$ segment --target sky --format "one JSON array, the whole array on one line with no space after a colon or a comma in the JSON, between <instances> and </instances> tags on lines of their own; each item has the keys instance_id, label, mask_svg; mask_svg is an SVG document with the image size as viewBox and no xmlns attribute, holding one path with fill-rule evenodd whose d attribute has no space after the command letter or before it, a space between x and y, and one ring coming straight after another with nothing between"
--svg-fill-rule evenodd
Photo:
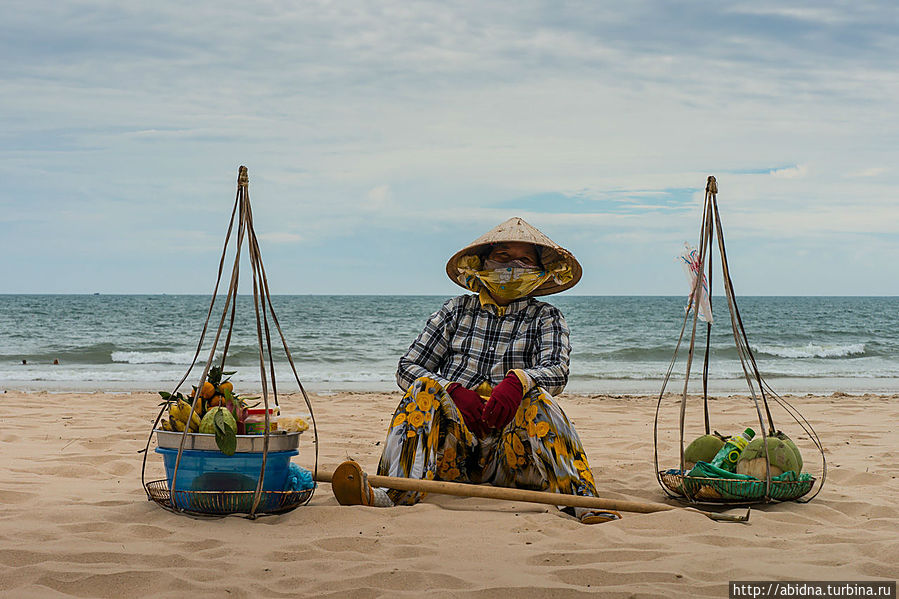
<instances>
[{"instance_id":1,"label":"sky","mask_svg":"<svg viewBox=\"0 0 899 599\"><path fill-rule=\"evenodd\" d=\"M511 216L520 216L575 254L585 272L573 295L686 295L687 281L676 259L685 242L698 243L705 178L715 175L731 273L737 295L899 295L899 4L878 2L515 2L172 2L52 1L5 2L0 32L0 293L210 293L236 189L237 168L247 165L255 223L272 294L453 294L460 290L445 276L444 263L454 252Z\"/></svg>"}]
</instances>

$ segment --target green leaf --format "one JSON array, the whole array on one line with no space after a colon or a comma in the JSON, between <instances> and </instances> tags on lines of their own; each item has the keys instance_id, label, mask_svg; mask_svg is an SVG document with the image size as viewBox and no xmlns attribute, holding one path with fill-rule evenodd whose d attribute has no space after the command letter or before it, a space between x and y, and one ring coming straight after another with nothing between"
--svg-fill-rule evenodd
<instances>
[{"instance_id":1,"label":"green leaf","mask_svg":"<svg viewBox=\"0 0 899 599\"><path fill-rule=\"evenodd\" d=\"M219 449L225 454L230 456L234 454L236 450L237 441L236 436L236 429L231 426L229 422L225 421L221 410L215 412L214 420L214 424L216 443Z\"/></svg>"},{"instance_id":2,"label":"green leaf","mask_svg":"<svg viewBox=\"0 0 899 599\"><path fill-rule=\"evenodd\" d=\"M165 400L169 400L172 396L172 394L168 392L162 391L158 391L159 395Z\"/></svg>"}]
</instances>

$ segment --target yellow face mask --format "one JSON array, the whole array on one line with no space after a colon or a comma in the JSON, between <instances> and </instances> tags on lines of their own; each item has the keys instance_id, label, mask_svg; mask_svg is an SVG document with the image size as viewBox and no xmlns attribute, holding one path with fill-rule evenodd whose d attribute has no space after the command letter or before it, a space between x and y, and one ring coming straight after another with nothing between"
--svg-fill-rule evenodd
<instances>
[{"instance_id":1,"label":"yellow face mask","mask_svg":"<svg viewBox=\"0 0 899 599\"><path fill-rule=\"evenodd\" d=\"M459 281L472 291L479 293L483 287L496 299L502 301L513 301L527 296L548 280L552 279L561 284L571 279L571 269L565 262L557 262L544 269L518 267L494 268L483 268L479 256L461 256L457 263L460 272Z\"/></svg>"},{"instance_id":2,"label":"yellow face mask","mask_svg":"<svg viewBox=\"0 0 899 599\"><path fill-rule=\"evenodd\" d=\"M508 268L481 270L474 273L477 279L489 292L496 299L502 301L511 301L525 297L541 285L548 277L548 273L543 270L529 269L508 267Z\"/></svg>"}]
</instances>

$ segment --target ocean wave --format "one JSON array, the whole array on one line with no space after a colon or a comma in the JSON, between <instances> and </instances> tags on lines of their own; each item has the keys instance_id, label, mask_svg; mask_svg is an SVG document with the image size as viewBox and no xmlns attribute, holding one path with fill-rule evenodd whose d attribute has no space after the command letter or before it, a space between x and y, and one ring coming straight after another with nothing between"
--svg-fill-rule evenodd
<instances>
[{"instance_id":1,"label":"ocean wave","mask_svg":"<svg viewBox=\"0 0 899 599\"><path fill-rule=\"evenodd\" d=\"M183 377L186 366L175 364L135 364L119 362L105 365L0 365L0 388L68 389L173 390L172 386ZM819 386L827 386L826 381L843 381L837 389L895 389L899 381L899 367L896 363L874 358L863 358L864 368L852 368L838 360L812 362L783 360L777 369L763 368L763 376L780 392L782 380L804 380ZM604 389L611 385L631 385L630 390L642 389L656 392L664 376L666 364L642 364L620 365L616 368L598 368L589 364L573 364L568 391ZM312 389L319 388L374 390L395 390L394 368L345 364L338 369L298 365L301 383ZM710 384L737 388L746 384L739 366L716 364L710 370ZM261 389L259 369L240 369L232 379L239 392L256 393ZM298 389L292 371L280 364L275 371L279 392L294 392ZM683 371L675 371L667 389L676 390L683 386ZM203 370L198 364L189 375L181 390L189 389ZM701 384L701 373L694 371L690 377L693 388Z\"/></svg>"},{"instance_id":2,"label":"ocean wave","mask_svg":"<svg viewBox=\"0 0 899 599\"><path fill-rule=\"evenodd\" d=\"M356 363L361 364L386 361L394 363L396 358L384 359L378 352L348 348L329 350L313 350L303 349L290 351L295 362L314 363L325 365L333 365L343 363ZM112 362L136 364L170 364L189 365L193 359L196 349L188 350L118 350L110 352ZM228 355L228 363L236 367L257 367L259 356L258 348L245 348L231 346ZM272 355L276 362L286 362L286 357L283 348L273 347ZM204 347L200 353L200 360L205 360L210 349ZM220 360L220 349L216 359Z\"/></svg>"},{"instance_id":3,"label":"ocean wave","mask_svg":"<svg viewBox=\"0 0 899 599\"><path fill-rule=\"evenodd\" d=\"M87 383L92 382L127 382L144 386L148 383L165 390L172 383L181 379L185 370L176 364L150 363L145 362L131 363L120 362L105 368L73 366L69 367L49 366L0 369L0 381L48 381L63 382L67 381ZM395 372L388 370L383 371L363 370L304 370L299 373L301 382L328 383L388 383L395 384ZM256 389L261 382L259 370L247 369L236 374L232 378L236 388L243 389L248 385ZM276 376L279 386L293 387L297 382L290 368L279 367L276 371ZM202 371L202 366L198 365L192 371L185 383L186 388L195 383Z\"/></svg>"},{"instance_id":4,"label":"ocean wave","mask_svg":"<svg viewBox=\"0 0 899 599\"><path fill-rule=\"evenodd\" d=\"M864 355L866 349L864 343L824 345L810 342L806 345L781 347L765 345L759 345L752 348L758 353L784 358L838 358Z\"/></svg>"},{"instance_id":5,"label":"ocean wave","mask_svg":"<svg viewBox=\"0 0 899 599\"><path fill-rule=\"evenodd\" d=\"M189 365L193 360L195 351L182 352L174 351L153 351L149 352L131 351L115 351L111 353L111 358L113 362L136 364L166 364Z\"/></svg>"}]
</instances>

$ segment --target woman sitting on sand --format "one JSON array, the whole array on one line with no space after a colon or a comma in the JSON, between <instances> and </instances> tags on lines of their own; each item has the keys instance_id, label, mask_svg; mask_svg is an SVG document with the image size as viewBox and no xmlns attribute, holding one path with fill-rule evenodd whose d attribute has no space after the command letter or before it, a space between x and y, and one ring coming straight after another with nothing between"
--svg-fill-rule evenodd
<instances>
[{"instance_id":1,"label":"woman sitting on sand","mask_svg":"<svg viewBox=\"0 0 899 599\"><path fill-rule=\"evenodd\" d=\"M561 393L569 378L569 330L559 309L533 298L566 290L579 281L582 269L574 256L520 218L510 219L485 234L451 257L445 270L454 282L473 292L450 299L428 321L424 329L399 362L396 380L405 393L392 418L378 470L379 475L483 484L597 497L594 480L578 435L553 397ZM334 490L341 504L386 506L415 504L423 496L420 492L372 488L355 462L346 462L335 473ZM577 509L574 513L583 523L596 523L621 518L617 512Z\"/></svg>"}]
</instances>

